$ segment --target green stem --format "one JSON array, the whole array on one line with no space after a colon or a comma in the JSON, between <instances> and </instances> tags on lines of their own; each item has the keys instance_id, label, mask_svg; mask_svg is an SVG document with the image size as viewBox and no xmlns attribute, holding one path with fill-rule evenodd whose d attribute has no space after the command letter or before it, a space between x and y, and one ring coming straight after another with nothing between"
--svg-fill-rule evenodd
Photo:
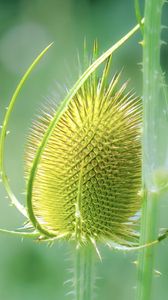
<instances>
[{"instance_id":1,"label":"green stem","mask_svg":"<svg viewBox=\"0 0 168 300\"><path fill-rule=\"evenodd\" d=\"M94 277L94 249L92 245L91 244L87 244L87 245L80 247L76 250L75 273L75 300L93 300Z\"/></svg>"},{"instance_id":2,"label":"green stem","mask_svg":"<svg viewBox=\"0 0 168 300\"><path fill-rule=\"evenodd\" d=\"M147 247L142 249L139 254L138 265L138 282L137 299L140 300L150 300L151 298L152 283L153 275L154 256L155 246L150 246L152 247ZM146 244L155 240L156 240L157 234L157 227L156 229L157 221L157 214L158 202L158 198L157 194L151 194L146 192L144 199L143 207L141 233L141 244Z\"/></svg>"},{"instance_id":3,"label":"green stem","mask_svg":"<svg viewBox=\"0 0 168 300\"><path fill-rule=\"evenodd\" d=\"M145 20L144 31L143 54L143 128L142 151L142 158L143 162L142 167L142 180L144 195L142 207L141 234L140 243L145 244L149 243L157 238L157 216L159 195L158 195L154 180L154 174L160 165L160 161L158 147L159 135L161 134L160 129L160 124L162 120L157 118L160 99L160 83L159 85L160 77L160 42L161 20L162 5L164 1L158 0L146 0L145 5ZM155 247L147 247L140 251L138 262L138 279L137 300L150 300L151 296L153 272L154 257Z\"/></svg>"}]
</instances>

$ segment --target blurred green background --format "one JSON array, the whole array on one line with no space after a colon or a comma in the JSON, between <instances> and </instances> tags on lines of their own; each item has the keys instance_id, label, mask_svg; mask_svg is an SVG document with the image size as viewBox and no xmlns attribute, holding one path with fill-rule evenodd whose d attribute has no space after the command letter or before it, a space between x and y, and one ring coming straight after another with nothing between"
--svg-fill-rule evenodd
<instances>
[{"instance_id":1,"label":"blurred green background","mask_svg":"<svg viewBox=\"0 0 168 300\"><path fill-rule=\"evenodd\" d=\"M0 118L1 122L10 97L20 77L36 55L50 42L54 40L54 45L33 72L21 93L11 119L6 150L6 164L11 184L15 192L24 204L25 198L23 194L25 187L23 167L24 161L24 151L27 135L33 119L47 99L55 99L59 101L64 95L66 89L71 87L77 78L79 73L77 59L78 54L82 64L83 46L84 37L86 38L90 49L95 38L99 40L100 54L115 42L136 24L133 1L127 0L18 0L0 0ZM70 299L74 297L64 295L71 290L71 286L63 283L72 276L70 272L73 264L73 257L69 244L58 242L52 247L29 240L0 235L0 300L16 300L24 299L39 300ZM133 263L136 259L137 253L125 253L112 251L100 245L103 261L97 263L97 282L96 287L97 300L103 299L110 300L133 300L135 295L136 279L136 268ZM141 94L142 77L141 66L141 47L138 43L141 39L140 32L129 41L114 55L113 64L113 73L123 68L123 79L131 78L130 87L135 87L137 93ZM153 299L168 299L168 242L164 241L157 247L156 264L156 269L160 271L163 275L154 278ZM22 226L24 220L13 206L12 208L1 185L0 198L0 228L14 229ZM160 226L168 228L168 206L167 195L163 195L160 205ZM165 44L162 48L161 62L166 75L168 68L168 48ZM163 15L163 24L168 26L168 9L165 5ZM164 41L168 42L168 31L164 30L162 34Z\"/></svg>"}]
</instances>

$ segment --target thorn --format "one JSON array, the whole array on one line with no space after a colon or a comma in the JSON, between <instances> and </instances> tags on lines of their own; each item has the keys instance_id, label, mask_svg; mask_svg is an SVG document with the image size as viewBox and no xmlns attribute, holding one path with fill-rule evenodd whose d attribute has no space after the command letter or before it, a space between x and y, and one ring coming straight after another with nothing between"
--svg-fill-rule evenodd
<instances>
[{"instance_id":1,"label":"thorn","mask_svg":"<svg viewBox=\"0 0 168 300\"><path fill-rule=\"evenodd\" d=\"M71 292L66 293L66 296L73 295L75 295L75 292L73 291L69 291Z\"/></svg>"},{"instance_id":2,"label":"thorn","mask_svg":"<svg viewBox=\"0 0 168 300\"><path fill-rule=\"evenodd\" d=\"M144 45L144 40L143 40L138 43L143 47Z\"/></svg>"},{"instance_id":3,"label":"thorn","mask_svg":"<svg viewBox=\"0 0 168 300\"><path fill-rule=\"evenodd\" d=\"M163 41L160 41L160 45L166 45L167 47L167 42Z\"/></svg>"},{"instance_id":4,"label":"thorn","mask_svg":"<svg viewBox=\"0 0 168 300\"><path fill-rule=\"evenodd\" d=\"M52 241L48 242L48 247L50 247L50 248L55 244L53 243L55 242Z\"/></svg>"},{"instance_id":5,"label":"thorn","mask_svg":"<svg viewBox=\"0 0 168 300\"><path fill-rule=\"evenodd\" d=\"M164 25L161 25L161 29L164 29L162 30L166 29L167 31L168 27L168 26Z\"/></svg>"},{"instance_id":6,"label":"thorn","mask_svg":"<svg viewBox=\"0 0 168 300\"><path fill-rule=\"evenodd\" d=\"M167 232L167 228L163 227L161 229L160 227L160 232L161 234L165 233L166 230Z\"/></svg>"},{"instance_id":7,"label":"thorn","mask_svg":"<svg viewBox=\"0 0 168 300\"><path fill-rule=\"evenodd\" d=\"M160 277L162 274L160 271L156 270L154 270L154 275L158 277Z\"/></svg>"},{"instance_id":8,"label":"thorn","mask_svg":"<svg viewBox=\"0 0 168 300\"><path fill-rule=\"evenodd\" d=\"M143 189L140 189L138 192L138 196L143 197L144 194Z\"/></svg>"},{"instance_id":9,"label":"thorn","mask_svg":"<svg viewBox=\"0 0 168 300\"><path fill-rule=\"evenodd\" d=\"M74 269L72 268L67 268L67 272L71 274L74 274Z\"/></svg>"},{"instance_id":10,"label":"thorn","mask_svg":"<svg viewBox=\"0 0 168 300\"><path fill-rule=\"evenodd\" d=\"M112 249L112 245L108 242L106 242L106 245L111 249Z\"/></svg>"},{"instance_id":11,"label":"thorn","mask_svg":"<svg viewBox=\"0 0 168 300\"><path fill-rule=\"evenodd\" d=\"M22 195L26 195L27 194L25 190L24 192L19 193Z\"/></svg>"},{"instance_id":12,"label":"thorn","mask_svg":"<svg viewBox=\"0 0 168 300\"><path fill-rule=\"evenodd\" d=\"M102 259L99 251L98 248L94 239L90 237L91 242L94 247L99 258L102 263Z\"/></svg>"},{"instance_id":13,"label":"thorn","mask_svg":"<svg viewBox=\"0 0 168 300\"><path fill-rule=\"evenodd\" d=\"M73 279L69 279L65 281L64 281L63 285L66 285L70 283L73 283Z\"/></svg>"},{"instance_id":14,"label":"thorn","mask_svg":"<svg viewBox=\"0 0 168 300\"><path fill-rule=\"evenodd\" d=\"M80 246L80 243L78 241L76 245L76 250L79 250Z\"/></svg>"}]
</instances>

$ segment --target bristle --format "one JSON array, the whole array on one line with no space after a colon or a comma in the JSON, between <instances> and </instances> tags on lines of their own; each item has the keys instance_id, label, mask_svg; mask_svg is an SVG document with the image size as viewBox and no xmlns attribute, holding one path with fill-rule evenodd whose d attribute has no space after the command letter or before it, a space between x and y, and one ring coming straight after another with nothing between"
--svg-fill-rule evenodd
<instances>
[{"instance_id":1,"label":"bristle","mask_svg":"<svg viewBox=\"0 0 168 300\"><path fill-rule=\"evenodd\" d=\"M108 86L107 81L110 60L108 60L102 75L93 91L95 84L95 78L91 77L83 86L73 98L51 134L37 170L33 191L32 205L34 213L42 228L55 236L65 234L72 239L77 239L79 243L85 243L91 241L111 240L115 243L125 245L133 242L137 237L134 231L136 220L131 219L139 210L141 202L140 192L141 186L141 147L140 138L141 116L141 100L131 93L126 91L127 83L119 86L120 74L113 77ZM38 146L53 116L53 112L49 114L45 114L35 123L28 143L26 159L26 172L28 176Z\"/></svg>"}]
</instances>

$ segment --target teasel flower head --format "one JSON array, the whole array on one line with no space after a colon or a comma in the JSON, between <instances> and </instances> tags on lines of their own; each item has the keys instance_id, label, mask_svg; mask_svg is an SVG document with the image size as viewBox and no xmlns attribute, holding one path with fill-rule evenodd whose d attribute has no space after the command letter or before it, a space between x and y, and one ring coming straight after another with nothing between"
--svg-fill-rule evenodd
<instances>
[{"instance_id":1,"label":"teasel flower head","mask_svg":"<svg viewBox=\"0 0 168 300\"><path fill-rule=\"evenodd\" d=\"M110 79L109 73L111 59L110 55L100 76L95 72L85 81L66 106L64 111L60 110L56 123L51 131L41 156L35 173L30 206L30 218L41 233L52 238L62 237L69 240L74 240L81 245L90 241L94 244L99 241L106 242L112 241L116 245L132 245L136 240L136 214L140 208L141 201L139 192L141 185L141 145L140 138L141 116L141 99L132 92L128 92L127 83L121 83L121 73L116 74ZM51 107L40 116L34 123L28 142L26 154L26 179L30 176L32 167L38 148L56 113L60 109ZM97 53L97 47L95 42L93 56Z\"/></svg>"},{"instance_id":2,"label":"teasel flower head","mask_svg":"<svg viewBox=\"0 0 168 300\"><path fill-rule=\"evenodd\" d=\"M121 83L121 72L111 75L111 55L138 30L139 25L137 25L108 50L98 57L98 47L95 41L91 62L89 66L79 78L58 107L49 106L46 111L43 111L34 123L27 143L25 159L26 192L27 200L27 207L23 206L13 192L6 174L4 159L6 134L9 120L19 93L34 68L50 47L51 43L40 53L23 76L14 92L5 115L0 137L0 174L8 195L13 205L27 218L22 231L12 231L0 229L1 233L8 233L25 237L36 238L42 241L53 241L57 239L64 239L75 242L77 246L84 245L90 243L97 249L96 242L103 242L110 246L129 247L137 246L138 235L137 231L138 215L141 205L141 128L142 108L141 99L128 89L128 82ZM104 68L98 70L99 65Z\"/></svg>"}]
</instances>

